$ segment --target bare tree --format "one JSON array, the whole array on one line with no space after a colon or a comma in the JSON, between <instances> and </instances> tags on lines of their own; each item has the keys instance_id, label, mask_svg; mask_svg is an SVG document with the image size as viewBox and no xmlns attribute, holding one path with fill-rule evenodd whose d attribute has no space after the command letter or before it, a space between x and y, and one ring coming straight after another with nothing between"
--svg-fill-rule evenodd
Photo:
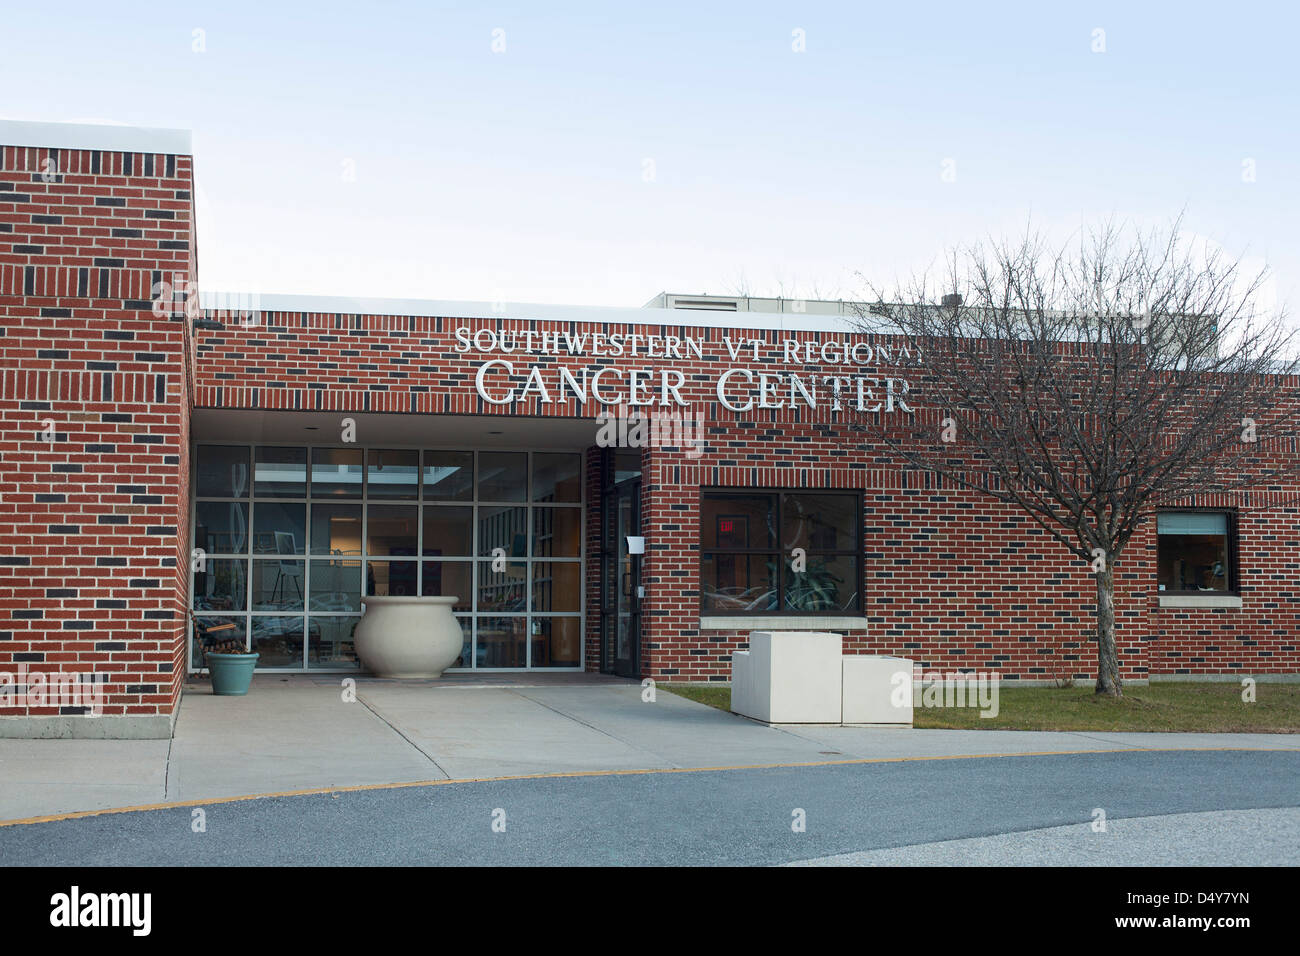
<instances>
[{"instance_id":1,"label":"bare tree","mask_svg":"<svg viewBox=\"0 0 1300 956\"><path fill-rule=\"evenodd\" d=\"M1096 581L1097 694L1122 695L1115 631L1114 568L1135 531L1159 507L1187 501L1190 496L1262 485L1297 471L1294 444L1298 392L1292 338L1283 314L1260 307L1262 274L1244 275L1239 261L1189 243L1176 222L1170 231L1128 234L1110 225L1086 233L1063 249L1052 249L1038 236L977 245L951 255L939 284L922 277L886 296L872 289L877 304L859 309L863 332L894 332L914 340L919 374L913 391L926 407L901 428L879 420L865 426L902 461L1021 509L1053 538L1087 564Z\"/></svg>"}]
</instances>

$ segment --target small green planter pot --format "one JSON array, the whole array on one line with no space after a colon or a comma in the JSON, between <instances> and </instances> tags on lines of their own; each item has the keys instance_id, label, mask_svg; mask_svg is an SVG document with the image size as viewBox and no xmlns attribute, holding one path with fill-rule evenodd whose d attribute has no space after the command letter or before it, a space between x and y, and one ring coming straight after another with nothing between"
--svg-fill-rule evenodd
<instances>
[{"instance_id":1,"label":"small green planter pot","mask_svg":"<svg viewBox=\"0 0 1300 956\"><path fill-rule=\"evenodd\" d=\"M233 696L243 696L248 692L256 663L260 657L259 653L233 654L208 653L206 657L211 678L214 695Z\"/></svg>"}]
</instances>

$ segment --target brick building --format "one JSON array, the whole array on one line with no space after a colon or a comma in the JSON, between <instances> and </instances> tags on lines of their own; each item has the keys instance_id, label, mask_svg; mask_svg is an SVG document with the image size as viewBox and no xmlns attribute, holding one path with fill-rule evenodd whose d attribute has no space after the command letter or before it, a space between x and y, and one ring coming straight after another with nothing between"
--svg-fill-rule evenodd
<instances>
[{"instance_id":1,"label":"brick building","mask_svg":"<svg viewBox=\"0 0 1300 956\"><path fill-rule=\"evenodd\" d=\"M855 419L932 414L910 368L915 354L906 340L859 334L841 305L662 295L640 310L267 295L239 302L198 295L189 135L175 130L0 123L0 649L0 735L168 736L186 675L198 667L188 616L230 623L269 671L354 672L351 637L366 594L455 594L465 639L460 668L596 670L674 680L726 680L729 658L751 628L837 630L850 652L906 654L927 670L983 669L1023 682L1095 676L1092 576L1020 513L905 468L849 427ZM1300 517L1291 485L1193 501L1146 524L1116 567L1120 655L1127 680L1293 675L1300 667ZM102 683L97 717L70 696L23 697L40 673Z\"/></svg>"}]
</instances>

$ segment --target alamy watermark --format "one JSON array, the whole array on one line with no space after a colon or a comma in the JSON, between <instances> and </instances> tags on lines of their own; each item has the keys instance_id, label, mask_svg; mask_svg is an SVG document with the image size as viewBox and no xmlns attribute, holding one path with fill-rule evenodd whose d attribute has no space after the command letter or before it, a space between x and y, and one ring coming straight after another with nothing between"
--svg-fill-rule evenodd
<instances>
[{"instance_id":1,"label":"alamy watermark","mask_svg":"<svg viewBox=\"0 0 1300 956\"><path fill-rule=\"evenodd\" d=\"M1000 709L999 697L1001 676L999 672L954 672L930 671L923 673L920 679L914 682L913 693L913 706L925 708L979 707L981 718L996 718ZM901 672L892 680L895 686L893 693L896 698L905 693L905 682L911 679L911 673Z\"/></svg>"},{"instance_id":2,"label":"alamy watermark","mask_svg":"<svg viewBox=\"0 0 1300 956\"><path fill-rule=\"evenodd\" d=\"M108 674L89 672L30 671L24 663L19 663L16 672L0 671L0 709L21 707L32 708L81 708L83 716L98 717L103 713L104 690Z\"/></svg>"},{"instance_id":3,"label":"alamy watermark","mask_svg":"<svg viewBox=\"0 0 1300 956\"><path fill-rule=\"evenodd\" d=\"M696 459L702 457L704 449L704 422L673 411L658 412L652 417L633 411L626 414L603 411L594 418L597 424L596 445L600 447L631 448L680 448L687 458Z\"/></svg>"}]
</instances>

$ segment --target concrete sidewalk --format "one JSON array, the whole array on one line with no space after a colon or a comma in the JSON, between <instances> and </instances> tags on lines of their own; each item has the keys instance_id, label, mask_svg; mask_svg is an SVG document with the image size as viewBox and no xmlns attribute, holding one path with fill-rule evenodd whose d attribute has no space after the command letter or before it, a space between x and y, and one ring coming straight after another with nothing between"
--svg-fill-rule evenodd
<instances>
[{"instance_id":1,"label":"concrete sidewalk","mask_svg":"<svg viewBox=\"0 0 1300 956\"><path fill-rule=\"evenodd\" d=\"M919 730L794 726L768 727L659 690L655 702L642 702L640 683L590 675L461 675L445 681L392 681L356 677L356 701L345 703L341 676L258 676L248 697L213 697L206 682L187 685L173 740L0 740L0 821L108 808L301 790L550 773L744 766L875 759L1156 749L1242 748L1300 750L1300 735L1108 733Z\"/></svg>"}]
</instances>

